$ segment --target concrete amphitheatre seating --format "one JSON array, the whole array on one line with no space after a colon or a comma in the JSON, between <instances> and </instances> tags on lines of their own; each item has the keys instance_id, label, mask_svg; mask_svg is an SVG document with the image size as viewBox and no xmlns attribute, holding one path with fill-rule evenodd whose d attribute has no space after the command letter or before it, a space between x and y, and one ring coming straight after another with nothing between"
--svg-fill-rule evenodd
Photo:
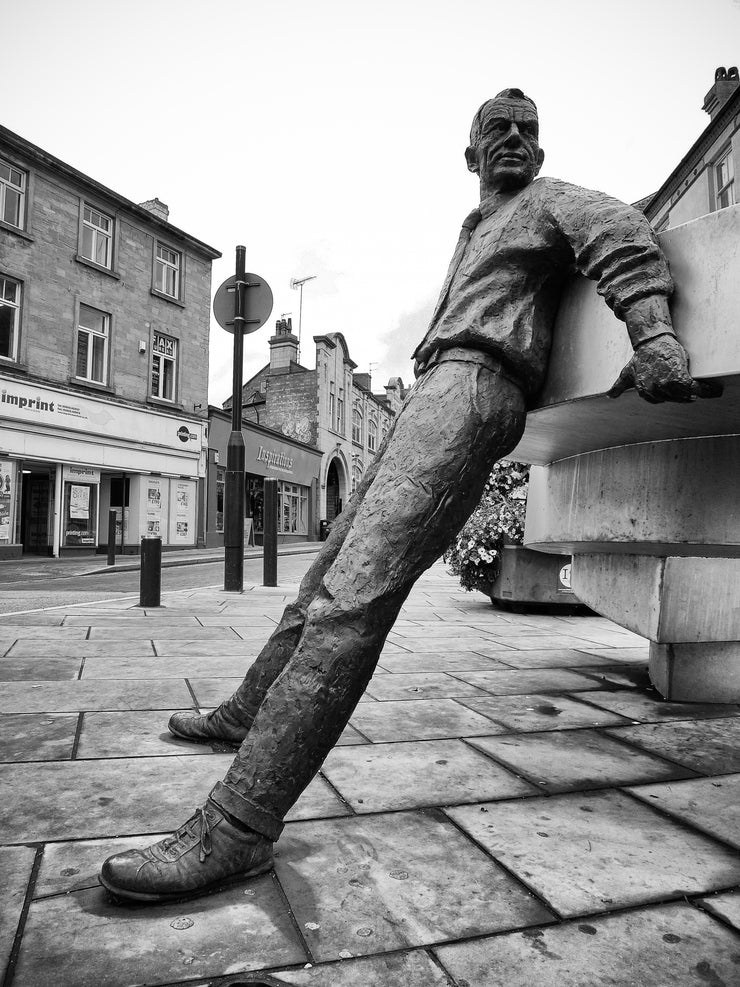
<instances>
[{"instance_id":1,"label":"concrete amphitheatre seating","mask_svg":"<svg viewBox=\"0 0 740 987\"><path fill-rule=\"evenodd\" d=\"M676 701L740 702L740 207L729 207L659 235L677 286L671 305L676 331L689 353L694 377L723 379L723 397L686 404L650 405L631 391L612 401L605 394L632 353L626 331L586 279L575 280L559 311L548 378L513 459L533 463L524 543L531 549L573 555L572 586L578 597L598 612L650 639L650 678L663 696Z\"/></svg>"}]
</instances>

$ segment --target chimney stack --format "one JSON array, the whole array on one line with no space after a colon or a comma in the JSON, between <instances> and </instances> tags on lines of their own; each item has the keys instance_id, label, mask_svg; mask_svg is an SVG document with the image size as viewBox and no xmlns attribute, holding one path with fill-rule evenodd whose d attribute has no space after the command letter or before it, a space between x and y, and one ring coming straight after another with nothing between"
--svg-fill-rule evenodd
<instances>
[{"instance_id":1,"label":"chimney stack","mask_svg":"<svg viewBox=\"0 0 740 987\"><path fill-rule=\"evenodd\" d=\"M270 374L288 373L292 364L298 362L298 338L292 334L292 318L279 318L275 325L275 335L269 339L270 353Z\"/></svg>"},{"instance_id":2,"label":"chimney stack","mask_svg":"<svg viewBox=\"0 0 740 987\"><path fill-rule=\"evenodd\" d=\"M737 67L733 66L728 69L724 67L718 67L715 72L715 83L706 95L702 109L710 115L710 119L714 120L717 115L736 90L740 84L740 78Z\"/></svg>"}]
</instances>

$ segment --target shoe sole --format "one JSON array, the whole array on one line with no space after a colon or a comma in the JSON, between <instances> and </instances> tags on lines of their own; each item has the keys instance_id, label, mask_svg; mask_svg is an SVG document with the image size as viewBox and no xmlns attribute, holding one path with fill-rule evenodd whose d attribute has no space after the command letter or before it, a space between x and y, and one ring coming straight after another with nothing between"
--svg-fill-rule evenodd
<instances>
[{"instance_id":1,"label":"shoe sole","mask_svg":"<svg viewBox=\"0 0 740 987\"><path fill-rule=\"evenodd\" d=\"M156 894L152 893L137 892L119 888L108 881L100 874L99 879L100 883L115 900L123 903L127 902L158 903L177 902L212 894L232 885L262 874L272 870L275 862L271 859L246 871L227 877L210 885L188 891Z\"/></svg>"}]
</instances>

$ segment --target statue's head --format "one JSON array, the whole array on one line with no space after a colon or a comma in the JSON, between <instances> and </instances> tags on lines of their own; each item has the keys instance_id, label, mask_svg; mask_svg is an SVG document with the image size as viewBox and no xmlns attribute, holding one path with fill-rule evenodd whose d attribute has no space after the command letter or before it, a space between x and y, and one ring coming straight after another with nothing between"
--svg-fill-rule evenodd
<instances>
[{"instance_id":1,"label":"statue's head","mask_svg":"<svg viewBox=\"0 0 740 987\"><path fill-rule=\"evenodd\" d=\"M481 177L481 199L495 191L512 191L523 187L532 181L542 166L544 154L538 143L539 126L537 108L534 102L519 89L509 87L483 104L476 113L471 128L470 143L465 153L468 169Z\"/></svg>"}]
</instances>

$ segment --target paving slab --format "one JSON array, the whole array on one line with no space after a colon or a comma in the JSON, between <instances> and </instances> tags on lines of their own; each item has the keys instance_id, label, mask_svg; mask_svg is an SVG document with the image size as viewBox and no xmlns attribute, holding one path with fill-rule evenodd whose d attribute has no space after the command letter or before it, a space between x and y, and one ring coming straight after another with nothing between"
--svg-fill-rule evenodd
<instances>
[{"instance_id":1,"label":"paving slab","mask_svg":"<svg viewBox=\"0 0 740 987\"><path fill-rule=\"evenodd\" d=\"M602 710L573 698L543 694L525 694L516 696L489 697L457 700L462 704L512 731L519 732L537 732L549 730L560 730L587 727L614 726L626 723L625 718L615 713Z\"/></svg>"},{"instance_id":2,"label":"paving slab","mask_svg":"<svg viewBox=\"0 0 740 987\"><path fill-rule=\"evenodd\" d=\"M529 669L553 667L571 668L582 666L597 667L601 665L609 667L613 665L613 661L605 657L600 657L573 649L557 649L518 651L509 648L506 653L497 652L494 659L500 664L517 669Z\"/></svg>"},{"instance_id":3,"label":"paving slab","mask_svg":"<svg viewBox=\"0 0 740 987\"><path fill-rule=\"evenodd\" d=\"M76 713L41 713L39 714L16 714L0 716L0 762L7 763L14 762L67 760L71 758L80 715Z\"/></svg>"},{"instance_id":4,"label":"paving slab","mask_svg":"<svg viewBox=\"0 0 740 987\"><path fill-rule=\"evenodd\" d=\"M483 670L495 668L506 668L500 662L492 658L479 655L473 652L432 652L421 654L413 654L409 653L383 656L378 667L395 674L402 673L415 673L438 672L456 673L462 670Z\"/></svg>"},{"instance_id":5,"label":"paving slab","mask_svg":"<svg viewBox=\"0 0 740 987\"><path fill-rule=\"evenodd\" d=\"M27 657L60 658L65 657L77 658L88 657L103 657L110 654L111 643L90 641L86 639L52 639L32 637L25 637L17 640L8 654L14 658ZM150 640L118 640L116 644L116 656L143 656L155 654Z\"/></svg>"},{"instance_id":6,"label":"paving slab","mask_svg":"<svg viewBox=\"0 0 740 987\"><path fill-rule=\"evenodd\" d=\"M483 654L490 652L494 654L501 650L508 650L510 645L500 642L489 636L467 636L462 633L457 636L444 638L444 646L448 653L465 652L470 651ZM394 647L399 647L402 643L403 649L415 654L438 653L440 649L440 643L431 632L429 635L421 635L416 638L395 639Z\"/></svg>"},{"instance_id":7,"label":"paving slab","mask_svg":"<svg viewBox=\"0 0 740 987\"><path fill-rule=\"evenodd\" d=\"M191 618L184 617L179 621L165 627L155 621L139 622L126 629L126 640L143 640L156 638L171 641L183 640L219 642L233 642L241 639L230 626L208 628L204 627ZM115 627L98 627L92 626L89 630L89 640L111 644L120 640L120 630Z\"/></svg>"},{"instance_id":8,"label":"paving slab","mask_svg":"<svg viewBox=\"0 0 740 987\"><path fill-rule=\"evenodd\" d=\"M160 634L154 639L153 644L156 655L162 657L200 657L232 655L238 655L253 659L262 648L256 642L248 642L236 637L232 640L222 640L215 642L206 636L202 640L182 639L169 639Z\"/></svg>"},{"instance_id":9,"label":"paving slab","mask_svg":"<svg viewBox=\"0 0 740 987\"><path fill-rule=\"evenodd\" d=\"M726 774L740 772L740 718L724 718L719 719L687 720L672 722L652 723L613 729L608 732L639 747L704 774Z\"/></svg>"},{"instance_id":10,"label":"paving slab","mask_svg":"<svg viewBox=\"0 0 740 987\"><path fill-rule=\"evenodd\" d=\"M78 641L85 640L88 634L88 628L84 626L57 626L62 618L58 618L57 624L45 625L42 619L38 624L29 618L23 623L12 624L6 623L0 623L0 652L4 652L14 641L26 637L31 637L36 641L44 640L49 641L65 640L70 641Z\"/></svg>"},{"instance_id":11,"label":"paving slab","mask_svg":"<svg viewBox=\"0 0 740 987\"><path fill-rule=\"evenodd\" d=\"M584 639L566 634L552 632L545 634L536 633L528 634L524 631L516 636L497 636L494 632L491 636L494 647L503 645L518 650L533 650L531 651L554 649L576 649L589 645ZM485 646L472 649L484 654L487 653Z\"/></svg>"},{"instance_id":12,"label":"paving slab","mask_svg":"<svg viewBox=\"0 0 740 987\"><path fill-rule=\"evenodd\" d=\"M623 914L491 937L473 942L438 947L435 951L443 965L455 978L455 982L470 987L633 987L730 987L736 983L740 958L740 937L707 916L685 904L640 909Z\"/></svg>"},{"instance_id":13,"label":"paving slab","mask_svg":"<svg viewBox=\"0 0 740 987\"><path fill-rule=\"evenodd\" d=\"M183 709L193 705L192 697L183 680L169 679L158 680L152 677L148 680L88 680L28 683L11 682L4 685L0 697L0 713L70 712L92 710Z\"/></svg>"},{"instance_id":14,"label":"paving slab","mask_svg":"<svg viewBox=\"0 0 740 987\"><path fill-rule=\"evenodd\" d=\"M52 970L55 987L129 987L172 983L173 979L181 980L244 972L273 964L294 964L308 960L276 882L269 874L249 882L248 895L242 886L191 902L143 907L114 905L100 887L33 901L29 909L13 987L37 987L46 982Z\"/></svg>"},{"instance_id":15,"label":"paving slab","mask_svg":"<svg viewBox=\"0 0 740 987\"><path fill-rule=\"evenodd\" d=\"M629 789L634 795L652 806L656 806L671 815L735 847L740 849L740 773L709 778L641 786Z\"/></svg>"},{"instance_id":16,"label":"paving slab","mask_svg":"<svg viewBox=\"0 0 740 987\"><path fill-rule=\"evenodd\" d=\"M456 677L480 689L495 695L509 695L556 692L575 692L599 689L598 683L586 676L570 669L558 668L541 668L539 669L502 669L470 672L464 671L456 671Z\"/></svg>"},{"instance_id":17,"label":"paving slab","mask_svg":"<svg viewBox=\"0 0 740 987\"><path fill-rule=\"evenodd\" d=\"M484 691L456 677L442 673L403 673L373 677L367 687L367 693L378 701L441 698L451 698L463 696L480 696L485 695Z\"/></svg>"},{"instance_id":18,"label":"paving slab","mask_svg":"<svg viewBox=\"0 0 740 987\"><path fill-rule=\"evenodd\" d=\"M359 814L437 805L451 805L536 794L537 789L458 740L438 740L433 741L384 744L336 749L329 753L321 771L353 809Z\"/></svg>"},{"instance_id":19,"label":"paving slab","mask_svg":"<svg viewBox=\"0 0 740 987\"><path fill-rule=\"evenodd\" d=\"M414 950L409 952L397 953L357 959L346 958L333 963L312 965L307 969L278 970L273 974L280 982L298 987L333 987L450 987L449 978L428 953L422 950Z\"/></svg>"},{"instance_id":20,"label":"paving slab","mask_svg":"<svg viewBox=\"0 0 740 987\"><path fill-rule=\"evenodd\" d=\"M4 977L11 954L37 851L28 847L0 848L0 899L2 903L0 910L0 977Z\"/></svg>"},{"instance_id":21,"label":"paving slab","mask_svg":"<svg viewBox=\"0 0 740 987\"><path fill-rule=\"evenodd\" d=\"M83 664L83 658L53 658L35 657L21 658L5 657L0 660L0 681L6 682L11 681L46 681L73 680L78 678Z\"/></svg>"},{"instance_id":22,"label":"paving slab","mask_svg":"<svg viewBox=\"0 0 740 987\"><path fill-rule=\"evenodd\" d=\"M740 881L740 856L728 848L668 818L627 794L614 789L447 809L449 816L497 859L532 888L562 916L573 917L727 888Z\"/></svg>"},{"instance_id":23,"label":"paving slab","mask_svg":"<svg viewBox=\"0 0 740 987\"><path fill-rule=\"evenodd\" d=\"M439 739L484 735L505 731L504 727L493 723L490 719L466 708L453 699L430 699L426 700L392 701L359 704L352 716L350 723L373 743Z\"/></svg>"},{"instance_id":24,"label":"paving slab","mask_svg":"<svg viewBox=\"0 0 740 987\"><path fill-rule=\"evenodd\" d=\"M467 741L474 747L491 756L535 784L544 792L563 792L685 778L694 775L688 769L632 748L594 730L582 730L481 737Z\"/></svg>"},{"instance_id":25,"label":"paving slab","mask_svg":"<svg viewBox=\"0 0 740 987\"><path fill-rule=\"evenodd\" d=\"M651 722L673 719L689 719L731 717L740 715L740 705L732 704L672 702L664 700L655 689L649 694L628 690L589 695L588 700L601 708L617 713L634 721Z\"/></svg>"},{"instance_id":26,"label":"paving slab","mask_svg":"<svg viewBox=\"0 0 740 987\"><path fill-rule=\"evenodd\" d=\"M169 834L163 833L104 839L77 839L67 842L49 843L45 845L33 891L33 898L41 898L99 886L99 874L102 862L113 854L132 849L141 849Z\"/></svg>"},{"instance_id":27,"label":"paving slab","mask_svg":"<svg viewBox=\"0 0 740 987\"><path fill-rule=\"evenodd\" d=\"M654 692L650 679L647 664L639 664L634 663L626 665L611 666L600 668L592 667L581 669L582 673L588 676L596 681L600 689L608 691L617 691L625 688L638 689L644 692Z\"/></svg>"},{"instance_id":28,"label":"paving slab","mask_svg":"<svg viewBox=\"0 0 740 987\"><path fill-rule=\"evenodd\" d=\"M120 712L87 712L83 714L76 756L80 759L123 758L162 756L201 755L214 753L210 744L197 744L173 736L166 727L173 710L144 710Z\"/></svg>"},{"instance_id":29,"label":"paving slab","mask_svg":"<svg viewBox=\"0 0 740 987\"><path fill-rule=\"evenodd\" d=\"M697 904L706 909L713 915L717 916L733 926L740 934L740 891L733 891L714 895L707 898L699 899ZM737 961L740 963L740 956Z\"/></svg>"},{"instance_id":30,"label":"paving slab","mask_svg":"<svg viewBox=\"0 0 740 987\"><path fill-rule=\"evenodd\" d=\"M151 675L157 678L189 678L202 676L242 678L254 661L241 655L230 656L168 657L151 656L144 658L118 658L112 655L106 658L90 658L85 660L81 678L84 680L92 678L100 679L145 678Z\"/></svg>"},{"instance_id":31,"label":"paving slab","mask_svg":"<svg viewBox=\"0 0 740 987\"><path fill-rule=\"evenodd\" d=\"M285 830L275 868L299 926L314 957L320 962L341 958L343 954L367 955L546 922L552 917L544 907L448 821L433 813L415 812L295 824Z\"/></svg>"}]
</instances>

